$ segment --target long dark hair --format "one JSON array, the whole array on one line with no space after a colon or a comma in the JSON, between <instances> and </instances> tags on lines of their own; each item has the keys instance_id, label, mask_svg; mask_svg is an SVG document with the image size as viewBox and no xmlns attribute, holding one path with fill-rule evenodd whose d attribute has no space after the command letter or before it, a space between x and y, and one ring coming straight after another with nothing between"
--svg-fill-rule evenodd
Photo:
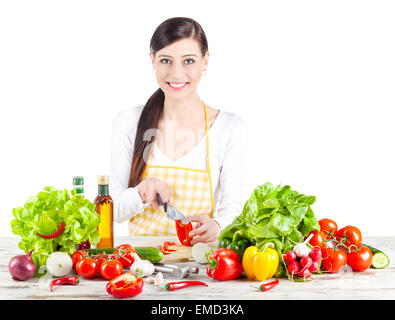
<instances>
[{"instance_id":1,"label":"long dark hair","mask_svg":"<svg viewBox=\"0 0 395 320\"><path fill-rule=\"evenodd\" d=\"M149 129L157 129L160 117L163 111L164 100L165 100L164 92L160 88L153 93L146 103L143 109L139 119L136 132L132 162L129 178L128 187L135 187L141 181L142 175L146 165L144 158L144 153L147 147L151 142L151 149L153 146L153 141L144 140L144 133ZM204 32L200 24L191 18L181 17L175 17L166 20L157 27L150 41L150 49L155 57L156 52L178 40L186 38L192 38L198 41L200 44L202 55L204 57L208 49L208 43Z\"/></svg>"}]
</instances>

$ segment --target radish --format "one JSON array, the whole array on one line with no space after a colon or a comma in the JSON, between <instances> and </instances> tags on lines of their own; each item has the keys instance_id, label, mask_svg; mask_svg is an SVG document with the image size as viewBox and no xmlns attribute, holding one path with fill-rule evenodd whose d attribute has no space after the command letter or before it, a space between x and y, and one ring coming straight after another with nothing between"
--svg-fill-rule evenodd
<instances>
[{"instance_id":1,"label":"radish","mask_svg":"<svg viewBox=\"0 0 395 320\"><path fill-rule=\"evenodd\" d=\"M309 269L305 268L303 269L299 272L299 276L303 278L307 278L311 277L311 273Z\"/></svg>"},{"instance_id":2,"label":"radish","mask_svg":"<svg viewBox=\"0 0 395 320\"><path fill-rule=\"evenodd\" d=\"M317 261L313 261L310 267L309 268L310 272L313 273L317 272L319 269L319 262Z\"/></svg>"},{"instance_id":3,"label":"radish","mask_svg":"<svg viewBox=\"0 0 395 320\"><path fill-rule=\"evenodd\" d=\"M314 248L309 254L309 256L313 259L311 260L319 262L322 258L322 253L320 248L318 247L314 247Z\"/></svg>"},{"instance_id":4,"label":"radish","mask_svg":"<svg viewBox=\"0 0 395 320\"><path fill-rule=\"evenodd\" d=\"M289 263L287 268L289 272L293 275L297 274L300 270L300 267L298 261L295 260Z\"/></svg>"},{"instance_id":5,"label":"radish","mask_svg":"<svg viewBox=\"0 0 395 320\"><path fill-rule=\"evenodd\" d=\"M294 250L297 256L297 257L301 257L308 256L311 250L306 244L314 235L315 234L310 234L305 240L304 242L296 244Z\"/></svg>"},{"instance_id":6,"label":"radish","mask_svg":"<svg viewBox=\"0 0 395 320\"><path fill-rule=\"evenodd\" d=\"M313 262L312 258L308 256L305 256L300 259L300 266L303 268L310 268L310 266L311 266Z\"/></svg>"},{"instance_id":7,"label":"radish","mask_svg":"<svg viewBox=\"0 0 395 320\"><path fill-rule=\"evenodd\" d=\"M297 256L296 258L296 253L293 251L289 251L283 255L285 261L289 263L296 260Z\"/></svg>"}]
</instances>

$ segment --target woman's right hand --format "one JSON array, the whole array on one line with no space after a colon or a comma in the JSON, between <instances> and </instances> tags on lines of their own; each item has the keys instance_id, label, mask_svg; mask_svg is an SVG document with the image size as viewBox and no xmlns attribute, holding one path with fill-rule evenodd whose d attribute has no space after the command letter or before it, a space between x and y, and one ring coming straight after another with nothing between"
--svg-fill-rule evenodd
<instances>
[{"instance_id":1,"label":"woman's right hand","mask_svg":"<svg viewBox=\"0 0 395 320\"><path fill-rule=\"evenodd\" d=\"M139 183L137 187L138 192L143 202L144 203L148 203L156 209L158 209L159 205L157 201L157 193L159 193L164 203L169 202L169 193L167 187L163 181L157 178L153 177L148 177Z\"/></svg>"}]
</instances>

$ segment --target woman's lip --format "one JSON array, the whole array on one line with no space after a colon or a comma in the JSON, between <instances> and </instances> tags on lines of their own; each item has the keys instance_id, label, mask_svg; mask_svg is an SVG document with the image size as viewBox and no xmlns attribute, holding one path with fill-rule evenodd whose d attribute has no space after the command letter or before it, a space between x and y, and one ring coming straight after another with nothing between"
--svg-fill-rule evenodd
<instances>
[{"instance_id":1,"label":"woman's lip","mask_svg":"<svg viewBox=\"0 0 395 320\"><path fill-rule=\"evenodd\" d=\"M190 82L173 82L171 83L178 84L184 83L184 85L180 87L175 87L171 86L170 82L167 82L167 83L171 89L177 91L181 90L186 87L189 83Z\"/></svg>"}]
</instances>

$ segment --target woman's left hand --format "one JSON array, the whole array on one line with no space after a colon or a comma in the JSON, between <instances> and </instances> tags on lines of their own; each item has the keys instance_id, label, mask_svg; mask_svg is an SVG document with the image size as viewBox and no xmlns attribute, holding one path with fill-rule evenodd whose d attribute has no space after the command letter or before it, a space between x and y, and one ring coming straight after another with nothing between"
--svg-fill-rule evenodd
<instances>
[{"instance_id":1,"label":"woman's left hand","mask_svg":"<svg viewBox=\"0 0 395 320\"><path fill-rule=\"evenodd\" d=\"M221 229L218 223L207 215L198 215L196 216L192 216L187 218L192 222L198 222L197 227L192 230L189 234L190 237L194 239L191 240L191 246L198 242L212 242L217 240L220 233Z\"/></svg>"}]
</instances>

